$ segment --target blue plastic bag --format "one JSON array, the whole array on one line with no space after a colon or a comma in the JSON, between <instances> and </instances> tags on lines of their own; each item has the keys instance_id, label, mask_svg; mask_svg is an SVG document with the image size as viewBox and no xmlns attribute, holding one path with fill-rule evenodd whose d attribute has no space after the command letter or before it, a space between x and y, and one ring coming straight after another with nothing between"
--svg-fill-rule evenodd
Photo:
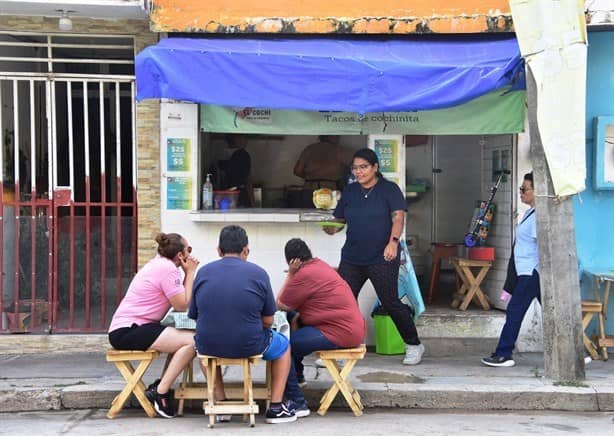
<instances>
[{"instance_id":1,"label":"blue plastic bag","mask_svg":"<svg viewBox=\"0 0 614 436\"><path fill-rule=\"evenodd\" d=\"M419 316L425 311L425 307L421 292L411 258L405 241L401 239L401 253L398 283L398 297L403 303L409 305L412 309L414 322L416 322ZM381 309L381 304L378 298L372 312L372 316Z\"/></svg>"}]
</instances>

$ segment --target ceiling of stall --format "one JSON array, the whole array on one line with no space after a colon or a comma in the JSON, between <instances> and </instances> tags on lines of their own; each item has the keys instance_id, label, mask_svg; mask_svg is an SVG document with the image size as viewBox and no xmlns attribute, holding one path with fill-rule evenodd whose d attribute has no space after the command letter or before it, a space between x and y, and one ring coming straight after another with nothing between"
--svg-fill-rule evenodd
<instances>
[{"instance_id":1,"label":"ceiling of stall","mask_svg":"<svg viewBox=\"0 0 614 436\"><path fill-rule=\"evenodd\" d=\"M49 1L47 0L0 0L0 15L46 16L50 17L61 16L58 10L73 11L69 15L72 17L84 17L106 19L148 19L145 5L149 2L145 0L90 0L86 1L80 0Z\"/></svg>"}]
</instances>

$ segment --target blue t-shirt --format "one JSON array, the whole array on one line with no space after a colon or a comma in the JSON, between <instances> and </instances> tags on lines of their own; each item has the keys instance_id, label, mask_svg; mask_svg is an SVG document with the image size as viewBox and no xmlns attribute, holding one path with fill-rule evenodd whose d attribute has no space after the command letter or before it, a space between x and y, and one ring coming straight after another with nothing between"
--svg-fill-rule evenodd
<instances>
[{"instance_id":1,"label":"blue t-shirt","mask_svg":"<svg viewBox=\"0 0 614 436\"><path fill-rule=\"evenodd\" d=\"M235 257L225 257L199 268L193 287L193 294L188 316L196 321L195 343L199 353L221 357L236 358L261 354L268 345L270 337L269 329L263 328L262 317L275 315L276 307L269 277L265 270L254 264Z\"/></svg>"},{"instance_id":2,"label":"blue t-shirt","mask_svg":"<svg viewBox=\"0 0 614 436\"><path fill-rule=\"evenodd\" d=\"M368 265L386 263L383 256L384 250L390 239L392 226L392 212L400 210L407 211L407 206L405 197L397 185L381 177L372 189L364 189L358 182L348 185L344 190L340 200L334 212L334 217L345 219L347 227L346 236L346 241L342 249L341 260L357 265Z\"/></svg>"}]
</instances>

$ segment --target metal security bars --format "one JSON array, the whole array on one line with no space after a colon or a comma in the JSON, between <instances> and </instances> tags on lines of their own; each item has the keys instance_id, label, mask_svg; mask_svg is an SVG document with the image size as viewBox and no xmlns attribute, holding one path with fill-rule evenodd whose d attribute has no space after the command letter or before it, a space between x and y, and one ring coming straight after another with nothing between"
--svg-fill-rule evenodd
<instances>
[{"instance_id":1,"label":"metal security bars","mask_svg":"<svg viewBox=\"0 0 614 436\"><path fill-rule=\"evenodd\" d=\"M135 84L131 74L134 48L120 37L121 44L109 37L56 36L0 33L0 130L3 140L0 149L0 230L2 277L0 284L1 332L40 331L73 332L104 331L136 268L136 213ZM111 56L111 64L98 56L100 50ZM34 52L41 51L47 54L44 58ZM115 42L101 45L100 40Z\"/></svg>"},{"instance_id":2,"label":"metal security bars","mask_svg":"<svg viewBox=\"0 0 614 436\"><path fill-rule=\"evenodd\" d=\"M3 71L26 75L30 73L52 72L56 75L69 75L73 77L81 75L107 75L129 76L133 75L134 53L134 41L132 37L128 36L123 37L114 35L95 35L57 34L52 35L23 32L12 32L0 31L0 63Z\"/></svg>"}]
</instances>

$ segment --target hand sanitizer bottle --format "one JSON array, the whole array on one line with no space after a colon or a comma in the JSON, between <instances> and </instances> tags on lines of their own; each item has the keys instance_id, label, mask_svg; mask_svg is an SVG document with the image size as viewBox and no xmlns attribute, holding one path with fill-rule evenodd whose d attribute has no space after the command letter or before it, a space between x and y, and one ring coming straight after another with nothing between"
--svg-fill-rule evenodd
<instances>
[{"instance_id":1,"label":"hand sanitizer bottle","mask_svg":"<svg viewBox=\"0 0 614 436\"><path fill-rule=\"evenodd\" d=\"M203 184L202 191L202 208L206 210L213 209L213 187L210 178L211 174L207 174L205 183Z\"/></svg>"}]
</instances>

